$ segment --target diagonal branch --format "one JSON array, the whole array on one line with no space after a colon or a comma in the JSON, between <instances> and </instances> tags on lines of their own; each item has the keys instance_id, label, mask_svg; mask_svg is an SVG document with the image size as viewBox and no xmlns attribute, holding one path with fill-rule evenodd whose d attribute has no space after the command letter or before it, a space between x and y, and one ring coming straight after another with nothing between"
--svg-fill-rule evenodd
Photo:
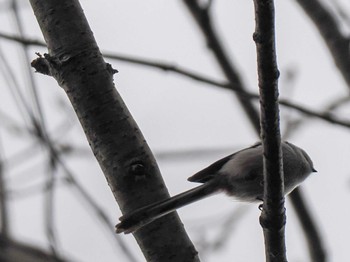
<instances>
[{"instance_id":1,"label":"diagonal branch","mask_svg":"<svg viewBox=\"0 0 350 262\"><path fill-rule=\"evenodd\" d=\"M339 26L337 22L330 12L325 7L319 0L295 0L301 7L313 22L315 25L326 44L331 54L336 65L348 86L350 89L350 57L349 46L350 42L348 37L345 37L341 31Z\"/></svg>"},{"instance_id":2,"label":"diagonal branch","mask_svg":"<svg viewBox=\"0 0 350 262\"><path fill-rule=\"evenodd\" d=\"M45 62L43 64L67 94L83 128L91 148L98 161L112 191L121 209L125 213L160 199L165 199L169 196L154 158L139 129L114 86L112 77L115 71L104 61L78 1L74 0L48 0L44 1L36 0L30 0L31 4L47 44L50 53L36 62ZM172 214L141 229L134 234L145 256L148 261L199 261L197 254L184 229L177 215Z\"/></svg>"},{"instance_id":3,"label":"diagonal branch","mask_svg":"<svg viewBox=\"0 0 350 262\"><path fill-rule=\"evenodd\" d=\"M280 130L279 125L278 86L279 73L276 59L275 36L275 25L274 4L273 0L254 0L256 25L254 36L254 41L256 42L259 84L261 113L261 138L264 150L264 194L263 209L260 218L260 222L264 232L266 261L286 262L285 231L285 222L286 218L284 204L284 180Z\"/></svg>"},{"instance_id":4,"label":"diagonal branch","mask_svg":"<svg viewBox=\"0 0 350 262\"><path fill-rule=\"evenodd\" d=\"M40 249L40 248L16 241L0 233L0 261L26 261L45 262L49 261L62 262L67 262L72 260L65 259L54 254L49 253L45 250Z\"/></svg>"},{"instance_id":5,"label":"diagonal branch","mask_svg":"<svg viewBox=\"0 0 350 262\"><path fill-rule=\"evenodd\" d=\"M243 83L237 70L228 58L227 52L224 49L214 28L207 8L200 7L199 1L195 0L184 0L185 4L191 13L193 17L197 23L205 38L208 46L213 53L218 63L229 82L239 90L245 91L246 89ZM238 99L242 107L246 113L249 117L248 118L255 129L258 133L259 127L259 116L256 110L253 105L250 101L243 97L238 96Z\"/></svg>"},{"instance_id":6,"label":"diagonal branch","mask_svg":"<svg viewBox=\"0 0 350 262\"><path fill-rule=\"evenodd\" d=\"M305 202L306 201L302 201L302 196L301 192L299 188L296 188L298 194L291 194L290 198L296 212L299 218L301 218L300 223L305 233L307 242L310 252L311 262L323 262L327 261L327 254L318 229L313 221L313 219Z\"/></svg>"}]
</instances>

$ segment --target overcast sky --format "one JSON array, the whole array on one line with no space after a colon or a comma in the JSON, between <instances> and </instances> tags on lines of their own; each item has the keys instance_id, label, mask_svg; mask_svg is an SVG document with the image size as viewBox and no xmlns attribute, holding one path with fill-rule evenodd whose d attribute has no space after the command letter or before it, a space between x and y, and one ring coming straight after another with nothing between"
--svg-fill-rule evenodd
<instances>
[{"instance_id":1,"label":"overcast sky","mask_svg":"<svg viewBox=\"0 0 350 262\"><path fill-rule=\"evenodd\" d=\"M116 86L154 153L185 150L220 149L217 153L206 156L189 155L182 158L161 158L158 162L171 195L178 193L194 186L185 180L192 174L225 155L255 143L258 138L231 92L188 79L174 74L117 61L107 60L119 72L114 78ZM81 4L101 50L120 54L157 60L184 67L219 81L225 80L196 25L181 1L131 1L83 0ZM346 261L349 257L348 244L350 212L347 207L350 199L350 130L317 119L303 118L303 124L288 139L306 150L312 158L318 172L305 182L302 187L326 245L331 261ZM276 18L278 63L281 72L280 85L280 96L315 110L320 110L336 99L348 94L348 88L334 66L333 61L313 25L294 1L276 1ZM204 261L261 261L264 256L263 236L259 221L260 212L256 205L241 204L224 196L216 196L181 209L179 213L194 243L205 240L212 241L220 232L220 225L234 212L236 220L232 227L232 234L222 248L216 251L200 253ZM60 252L78 261L116 261L127 261L121 254L112 237L91 212L86 204L70 187L62 185L56 190L55 221L59 239ZM243 80L251 92L258 92L255 47L252 37L255 28L253 1L237 0L233 1L213 1L212 12L216 27L231 58L242 75ZM88 149L88 145L64 92L52 78L34 73L48 128L57 139ZM11 204L11 230L20 240L48 247L43 224L43 209L44 195L40 191L27 197L15 197ZM79 157L67 157L66 161L82 184L107 213L112 222L116 223L121 213L93 156L87 150ZM9 165L7 177L9 187L15 191L44 180L47 174L45 154L37 146L26 165ZM307 261L306 245L294 212L287 201L287 247L289 262ZM19 84L24 87L27 79L18 46L3 39L0 43L1 51L7 58ZM0 134L3 151L8 158L32 144L28 137L17 135L1 125ZM26 36L36 39L43 39L28 1L19 1ZM0 109L22 124L23 120L13 100L2 72L0 79L2 94ZM13 15L10 10L0 12L1 32L16 33ZM300 118L300 113L281 108L281 127L284 135L288 120ZM132 235L123 237L138 256L139 261L145 261ZM348 118L350 106L339 109L339 118ZM36 57L35 52L46 53L44 48L32 47L30 51L31 60ZM59 130L58 126L68 121L72 125L71 129ZM343 7L350 15L350 5L344 0ZM289 73L293 73L293 81L288 81ZM6 1L1 1L1 5L6 7ZM200 252L202 245L196 244Z\"/></svg>"}]
</instances>

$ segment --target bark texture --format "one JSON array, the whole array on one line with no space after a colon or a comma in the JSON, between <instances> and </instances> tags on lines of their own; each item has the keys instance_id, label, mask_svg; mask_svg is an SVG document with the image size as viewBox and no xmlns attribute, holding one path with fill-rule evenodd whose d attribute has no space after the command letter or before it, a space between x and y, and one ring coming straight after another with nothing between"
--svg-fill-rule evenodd
<instances>
[{"instance_id":1,"label":"bark texture","mask_svg":"<svg viewBox=\"0 0 350 262\"><path fill-rule=\"evenodd\" d=\"M39 71L54 77L67 94L83 128L91 148L123 213L125 213L158 200L164 199L169 197L155 160L140 130L122 100L113 83L113 75L117 71L104 61L78 1L74 0L30 0L31 4L47 44L49 53L33 62L33 66ZM173 213L139 230L135 236L145 256L148 261L198 261L197 253L189 239L176 213Z\"/></svg>"}]
</instances>

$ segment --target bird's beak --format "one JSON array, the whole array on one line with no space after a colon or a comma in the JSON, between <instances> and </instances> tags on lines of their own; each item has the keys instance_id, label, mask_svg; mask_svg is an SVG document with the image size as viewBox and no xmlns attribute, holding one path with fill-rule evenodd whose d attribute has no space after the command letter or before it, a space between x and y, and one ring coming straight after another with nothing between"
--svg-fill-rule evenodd
<instances>
[{"instance_id":1,"label":"bird's beak","mask_svg":"<svg viewBox=\"0 0 350 262\"><path fill-rule=\"evenodd\" d=\"M316 169L312 168L312 172L318 172Z\"/></svg>"}]
</instances>

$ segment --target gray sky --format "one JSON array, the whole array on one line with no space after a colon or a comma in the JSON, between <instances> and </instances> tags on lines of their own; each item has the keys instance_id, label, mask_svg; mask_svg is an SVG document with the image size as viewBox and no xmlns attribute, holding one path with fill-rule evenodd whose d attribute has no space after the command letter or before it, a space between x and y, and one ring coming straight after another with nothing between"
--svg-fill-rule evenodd
<instances>
[{"instance_id":1,"label":"gray sky","mask_svg":"<svg viewBox=\"0 0 350 262\"><path fill-rule=\"evenodd\" d=\"M154 152L210 148L222 148L227 150L207 157L192 157L181 160L162 159L158 162L171 195L192 187L186 180L188 176L229 153L252 144L258 139L243 113L232 93L170 73L109 60L119 73L115 75L115 84ZM121 54L158 60L181 66L220 81L224 79L193 20L181 1L98 1L86 0L81 2L88 20L101 50ZM287 139L306 149L312 158L319 172L306 181L302 187L324 238L331 261L344 261L349 257L346 237L350 235L349 221L350 213L346 207L350 196L349 192L350 147L349 130L317 119L305 118L302 126ZM281 73L280 89L281 96L316 110L321 110L333 100L348 94L348 90L314 27L294 1L276 1L276 18L278 62ZM203 261L248 261L260 261L264 254L262 231L258 220L260 213L256 205L241 204L223 196L216 196L181 209L179 213L193 241L215 238L221 228L214 225L221 222L235 211L245 213L238 217L230 236L222 250L204 254ZM68 186L60 186L56 192L55 220L62 253L79 261L112 261L121 256L111 236L100 224L81 199ZM233 1L214 1L212 11L216 26L231 57L242 74L243 80L252 92L257 92L256 54L252 34L254 30L253 1L237 0ZM66 96L53 79L39 74L35 74L48 128L53 132L61 122L70 119L74 126L70 131L57 133L58 138L85 148L87 143ZM43 224L43 194L38 193L25 198L16 198L11 203L11 227L14 234L20 239L47 247ZM83 185L108 214L111 220L116 223L120 211L94 158L89 156L67 158L67 162ZM8 180L11 188L19 189L37 181L43 181L46 173L45 154L36 153L26 166L9 169ZM306 261L305 242L293 210L287 200L287 246L289 261ZM31 144L25 136L19 137L1 127L2 146L8 157ZM42 39L37 23L27 2L23 2L21 13L27 37ZM3 92L0 110L23 122L1 74L0 81ZM9 42L1 41L0 47L11 64L12 69L22 69L18 48ZM1 12L0 17L3 32L14 33L15 29L11 12ZM299 118L300 114L281 108L281 125L283 134L287 120ZM132 236L122 236L143 262L142 256ZM35 52L45 53L45 48L31 48L31 58L35 59ZM348 105L339 111L339 116L345 118L350 109ZM287 74L291 71L295 72L294 82L287 82ZM16 78L20 85L27 83L23 73ZM350 15L350 4L344 2L344 6ZM64 107L57 101L64 101Z\"/></svg>"}]
</instances>

